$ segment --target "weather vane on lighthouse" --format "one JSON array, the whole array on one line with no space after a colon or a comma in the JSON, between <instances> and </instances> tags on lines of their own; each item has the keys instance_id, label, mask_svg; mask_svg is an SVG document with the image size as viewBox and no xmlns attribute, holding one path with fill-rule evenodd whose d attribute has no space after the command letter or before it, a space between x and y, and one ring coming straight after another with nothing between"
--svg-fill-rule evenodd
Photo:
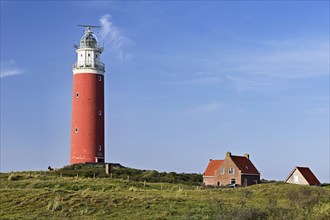
<instances>
[{"instance_id":1,"label":"weather vane on lighthouse","mask_svg":"<svg viewBox=\"0 0 330 220\"><path fill-rule=\"evenodd\" d=\"M97 37L92 30L92 28L100 28L100 26L86 25L77 25L85 28L85 32L80 41L80 44L75 46L77 55L77 60L73 65L73 77L72 100L72 118L71 139L70 164L91 162L96 163L105 163L104 118L104 78L105 66L100 60L100 56L104 48L99 46Z\"/></svg>"}]
</instances>

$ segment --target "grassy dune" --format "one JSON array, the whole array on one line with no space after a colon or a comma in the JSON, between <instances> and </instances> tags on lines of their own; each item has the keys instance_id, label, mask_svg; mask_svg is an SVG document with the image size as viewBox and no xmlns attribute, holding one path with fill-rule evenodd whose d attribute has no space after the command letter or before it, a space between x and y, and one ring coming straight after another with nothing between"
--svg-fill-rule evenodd
<instances>
[{"instance_id":1,"label":"grassy dune","mask_svg":"<svg viewBox=\"0 0 330 220\"><path fill-rule=\"evenodd\" d=\"M281 183L270 183L235 189L207 188L192 185L164 183L147 183L128 180L103 178L65 177L46 175L38 173L21 172L12 174L8 173L0 173L1 193L0 219L137 219L262 219L330 219L330 187L315 187L292 185Z\"/></svg>"}]
</instances>

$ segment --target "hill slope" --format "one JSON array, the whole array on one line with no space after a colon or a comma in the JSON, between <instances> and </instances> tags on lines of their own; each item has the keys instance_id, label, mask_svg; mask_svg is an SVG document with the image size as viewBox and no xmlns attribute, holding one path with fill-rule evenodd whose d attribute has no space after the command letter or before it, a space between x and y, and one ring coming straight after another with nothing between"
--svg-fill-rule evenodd
<instances>
[{"instance_id":1,"label":"hill slope","mask_svg":"<svg viewBox=\"0 0 330 220\"><path fill-rule=\"evenodd\" d=\"M0 219L7 219L118 219L243 219L330 219L330 187L313 187L293 185L278 183L261 184L245 188L227 189L204 188L204 187L180 184L160 183L147 183L116 179L100 178L84 178L52 176L41 174L24 172L13 174L0 174L1 194Z\"/></svg>"}]
</instances>

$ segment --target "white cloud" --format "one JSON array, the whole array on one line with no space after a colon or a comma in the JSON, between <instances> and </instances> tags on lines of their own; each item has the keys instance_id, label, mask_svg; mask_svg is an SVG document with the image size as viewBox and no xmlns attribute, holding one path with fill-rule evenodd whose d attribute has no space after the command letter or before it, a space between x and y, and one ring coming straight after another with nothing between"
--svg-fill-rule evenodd
<instances>
[{"instance_id":1,"label":"white cloud","mask_svg":"<svg viewBox=\"0 0 330 220\"><path fill-rule=\"evenodd\" d=\"M110 32L110 29L112 25L112 21L111 23L109 20L111 17L111 15L107 14L103 16L102 16L100 20L101 26L102 24L101 29L101 36L103 40Z\"/></svg>"},{"instance_id":2,"label":"white cloud","mask_svg":"<svg viewBox=\"0 0 330 220\"><path fill-rule=\"evenodd\" d=\"M200 86L216 86L231 87L240 92L256 90L259 91L276 91L288 88L289 83L296 80L306 80L319 77L324 77L329 76L329 44L324 40L317 41L312 39L307 40L294 40L280 41L260 42L258 46L253 48L243 48L238 51L224 51L206 54L191 55L187 55L189 62L185 63L185 69L181 66L179 71L181 76L174 79L179 78L179 83ZM181 54L174 58L183 63L180 58L185 56Z\"/></svg>"},{"instance_id":3,"label":"white cloud","mask_svg":"<svg viewBox=\"0 0 330 220\"><path fill-rule=\"evenodd\" d=\"M250 56L248 58L238 61L237 70L243 71L247 74L252 75L256 75L269 76L277 78L294 79L302 79L326 75L329 73L329 46L323 45L319 45L314 47L307 47L289 48L275 50L265 51L263 53Z\"/></svg>"},{"instance_id":4,"label":"white cloud","mask_svg":"<svg viewBox=\"0 0 330 220\"><path fill-rule=\"evenodd\" d=\"M206 113L217 112L224 109L225 108L229 106L226 104L221 103L217 102L211 102L197 106L188 110L184 111L185 114L189 114L196 115L194 114L203 115Z\"/></svg>"},{"instance_id":5,"label":"white cloud","mask_svg":"<svg viewBox=\"0 0 330 220\"><path fill-rule=\"evenodd\" d=\"M195 78L188 80L184 80L186 81L182 82L183 84L192 85L204 85L206 86L211 85L215 85L223 83L223 77L215 75L209 75L211 76L205 75L207 76L199 76Z\"/></svg>"},{"instance_id":6,"label":"white cloud","mask_svg":"<svg viewBox=\"0 0 330 220\"><path fill-rule=\"evenodd\" d=\"M0 78L2 78L12 76L18 75L24 73L22 72L24 71L17 67L14 60L11 60L7 61L1 61L1 63Z\"/></svg>"},{"instance_id":7,"label":"white cloud","mask_svg":"<svg viewBox=\"0 0 330 220\"><path fill-rule=\"evenodd\" d=\"M106 44L112 45L111 46L111 50L115 51L117 53L117 57L122 61L130 57L130 54L126 52L125 51L124 49L126 45L130 42L128 38L124 37L119 30L113 23L111 20L111 15L109 14L105 14L100 18L101 28L101 40L104 40Z\"/></svg>"},{"instance_id":8,"label":"white cloud","mask_svg":"<svg viewBox=\"0 0 330 220\"><path fill-rule=\"evenodd\" d=\"M227 82L235 88L238 92L253 91L257 90L260 91L260 90L265 91L276 91L279 89L284 88L283 82L284 81L279 79L277 80L272 79L274 78L265 77L261 77L251 76L247 77L242 75L236 76L227 75L225 76L226 82Z\"/></svg>"}]
</instances>

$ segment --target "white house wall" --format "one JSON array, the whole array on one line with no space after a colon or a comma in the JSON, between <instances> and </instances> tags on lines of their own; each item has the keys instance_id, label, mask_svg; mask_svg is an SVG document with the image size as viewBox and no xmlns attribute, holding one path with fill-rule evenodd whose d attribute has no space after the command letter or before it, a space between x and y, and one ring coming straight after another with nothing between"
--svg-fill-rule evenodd
<instances>
[{"instance_id":1,"label":"white house wall","mask_svg":"<svg viewBox=\"0 0 330 220\"><path fill-rule=\"evenodd\" d=\"M309 185L308 183L301 173L300 173L298 169L296 169L291 175L286 182L289 183L304 185Z\"/></svg>"}]
</instances>

